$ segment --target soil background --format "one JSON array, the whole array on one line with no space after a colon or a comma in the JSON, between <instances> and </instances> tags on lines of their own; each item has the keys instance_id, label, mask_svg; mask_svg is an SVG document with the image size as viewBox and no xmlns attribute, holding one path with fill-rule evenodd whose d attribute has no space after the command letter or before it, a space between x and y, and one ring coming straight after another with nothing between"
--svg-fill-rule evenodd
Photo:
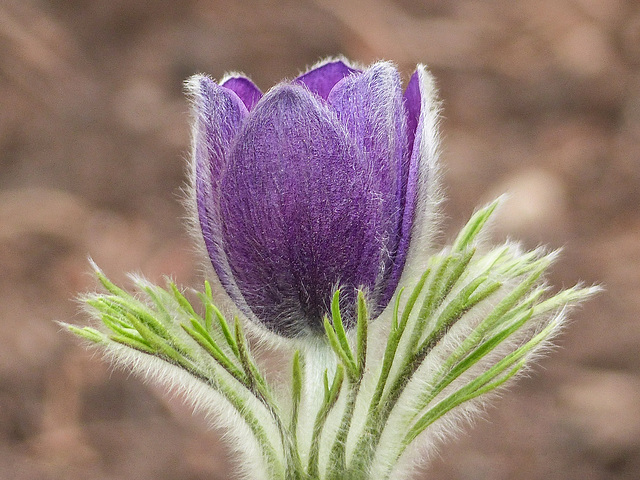
<instances>
[{"instance_id":1,"label":"soil background","mask_svg":"<svg viewBox=\"0 0 640 480\"><path fill-rule=\"evenodd\" d=\"M507 190L512 197L497 218L495 238L516 237L529 246L565 247L549 281L567 287L579 281L604 284L606 291L575 312L555 351L531 375L515 384L474 425L440 448L439 455L414 478L447 480L640 479L640 97L640 3L635 0L427 0L292 0L286 1L174 0L1 0L0 5L0 479L15 480L183 480L228 479L234 474L233 462L218 433L177 398L109 366L61 331L54 321L85 322L76 294L95 288L87 260L90 255L114 280L126 282L125 272L138 271L156 282L170 274L182 285L201 286L201 264L186 230L181 202L189 146L189 111L181 83L198 71L220 79L226 71L244 71L265 91L284 77L291 78L326 55L341 54L366 64L382 57L396 62L407 81L417 63L427 63L437 79L443 104L443 183L446 189L444 243L478 205Z\"/></svg>"}]
</instances>

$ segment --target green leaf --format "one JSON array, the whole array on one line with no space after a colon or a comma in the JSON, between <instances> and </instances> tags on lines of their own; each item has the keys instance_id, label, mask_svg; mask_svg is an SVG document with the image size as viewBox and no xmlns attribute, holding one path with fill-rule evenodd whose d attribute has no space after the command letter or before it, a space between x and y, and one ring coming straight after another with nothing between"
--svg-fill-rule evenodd
<instances>
[{"instance_id":1,"label":"green leaf","mask_svg":"<svg viewBox=\"0 0 640 480\"><path fill-rule=\"evenodd\" d=\"M293 441L294 445L297 445L297 433L299 413L300 403L302 398L303 388L303 368L301 363L299 350L295 350L292 361L292 382L291 386L292 390L292 408L290 430L293 437Z\"/></svg>"},{"instance_id":2,"label":"green leaf","mask_svg":"<svg viewBox=\"0 0 640 480\"><path fill-rule=\"evenodd\" d=\"M480 209L473 214L471 218L459 233L452 247L452 251L455 251L459 252L465 250L477 237L501 201L500 197L488 205Z\"/></svg>"},{"instance_id":3,"label":"green leaf","mask_svg":"<svg viewBox=\"0 0 640 480\"><path fill-rule=\"evenodd\" d=\"M361 379L364 374L366 365L367 345L368 325L369 319L364 294L361 290L359 290L357 300L357 324L356 347L356 352L358 376Z\"/></svg>"},{"instance_id":4,"label":"green leaf","mask_svg":"<svg viewBox=\"0 0 640 480\"><path fill-rule=\"evenodd\" d=\"M246 386L248 381L244 372L241 370L234 364L228 358L220 349L217 345L204 329L201 324L194 319L192 319L192 328L182 324L182 328L204 349L214 358L216 362L241 383Z\"/></svg>"},{"instance_id":5,"label":"green leaf","mask_svg":"<svg viewBox=\"0 0 640 480\"><path fill-rule=\"evenodd\" d=\"M344 369L342 365L338 363L331 387L328 384L328 378L326 369L324 375L324 400L317 414L313 429L308 461L307 472L308 476L312 479L319 478L319 468L320 438L321 434L326 422L327 417L337 400L344 380Z\"/></svg>"},{"instance_id":6,"label":"green leaf","mask_svg":"<svg viewBox=\"0 0 640 480\"><path fill-rule=\"evenodd\" d=\"M351 353L351 350L345 351L343 347L343 343L340 340L337 333L329 320L327 316L324 317L324 326L328 341L331 347L347 370L348 376L355 379L358 375L357 367Z\"/></svg>"},{"instance_id":7,"label":"green leaf","mask_svg":"<svg viewBox=\"0 0 640 480\"><path fill-rule=\"evenodd\" d=\"M68 331L80 337L90 341L93 343L100 344L106 342L106 337L100 332L90 327L82 327L82 328L67 324L62 324Z\"/></svg>"},{"instance_id":8,"label":"green leaf","mask_svg":"<svg viewBox=\"0 0 640 480\"><path fill-rule=\"evenodd\" d=\"M199 316L194 310L189 301L184 296L177 287L174 282L169 282L169 285L172 291L174 297L178 303L184 310L189 316L194 317L194 318Z\"/></svg>"}]
</instances>

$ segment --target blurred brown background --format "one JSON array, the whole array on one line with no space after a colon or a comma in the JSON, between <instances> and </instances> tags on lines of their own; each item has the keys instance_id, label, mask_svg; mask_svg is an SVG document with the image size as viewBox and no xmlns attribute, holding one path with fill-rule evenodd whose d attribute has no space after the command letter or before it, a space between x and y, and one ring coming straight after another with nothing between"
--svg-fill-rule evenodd
<instances>
[{"instance_id":1,"label":"blurred brown background","mask_svg":"<svg viewBox=\"0 0 640 480\"><path fill-rule=\"evenodd\" d=\"M637 314L640 308L640 8L638 0L423 0L292 0L286 1L174 0L1 0L0 5L0 479L80 479L205 480L229 478L234 466L216 433L177 399L109 367L61 332L54 320L84 322L73 297L92 286L87 259L90 254L115 280L123 281L125 271L140 271L155 281L170 273L182 284L200 285L199 267L183 225L180 201L189 142L188 105L181 90L184 78L203 71L219 79L228 70L245 71L264 91L283 77L291 77L323 56L341 53L366 64L382 57L396 62L407 79L417 62L427 63L437 78L444 105L443 129L447 227L443 240L462 224L475 205L507 190L512 198L501 214L495 238L520 237L528 247L542 243L567 248L550 281L564 287L579 281L603 283L608 290L575 314L559 345L530 378L521 380L474 425L440 450L442 455L415 477L446 480L631 479L640 478L640 332Z\"/></svg>"}]
</instances>

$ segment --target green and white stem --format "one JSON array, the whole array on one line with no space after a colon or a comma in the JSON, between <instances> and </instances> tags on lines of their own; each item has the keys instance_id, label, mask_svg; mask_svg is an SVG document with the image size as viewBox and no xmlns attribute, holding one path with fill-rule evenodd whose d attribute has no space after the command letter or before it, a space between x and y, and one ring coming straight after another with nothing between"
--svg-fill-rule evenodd
<instances>
[{"instance_id":1,"label":"green and white stem","mask_svg":"<svg viewBox=\"0 0 640 480\"><path fill-rule=\"evenodd\" d=\"M513 242L485 250L479 238L498 202L477 211L452 244L429 258L428 267L415 285L397 292L394 302L375 322L370 322L364 292L358 292L356 328L345 332L339 305L340 291L333 296L331 315L324 320L326 336L312 341L292 340L289 354L290 381L268 381L239 319L228 319L216 306L207 282L196 307L170 280L164 288L134 276L137 294L131 294L112 283L96 266L95 275L107 292L88 295L83 299L96 322L96 327L65 325L71 332L99 346L111 362L183 393L193 406L208 413L227 430L239 457L239 474L251 479L350 480L406 479L419 458L427 458L458 423L483 406L489 395L526 368L533 358L544 350L560 329L568 309L598 291L598 287L573 287L551 295L543 276L558 254L540 249L525 252Z\"/></svg>"}]
</instances>

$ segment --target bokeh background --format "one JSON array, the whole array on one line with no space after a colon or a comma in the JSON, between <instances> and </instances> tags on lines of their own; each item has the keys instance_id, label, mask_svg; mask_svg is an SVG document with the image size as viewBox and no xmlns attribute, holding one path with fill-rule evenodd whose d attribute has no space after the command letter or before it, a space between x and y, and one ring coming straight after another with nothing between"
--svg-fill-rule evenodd
<instances>
[{"instance_id":1,"label":"bokeh background","mask_svg":"<svg viewBox=\"0 0 640 480\"><path fill-rule=\"evenodd\" d=\"M581 281L604 284L607 290L575 313L554 354L543 360L533 376L519 381L475 425L441 448L439 458L416 473L416 478L449 480L640 479L640 3L636 0L282 0L170 0L1 0L0 5L0 479L20 480L107 479L200 480L227 479L234 465L217 432L176 398L108 366L61 331L54 321L84 322L74 296L94 287L86 257L91 256L114 280L125 281L125 271L138 271L155 281L170 273L183 285L201 286L199 262L184 227L181 197L189 139L188 110L181 83L191 74L205 71L217 79L230 70L247 72L264 91L283 77L291 78L323 56L339 54L366 63L382 58L395 61L407 79L417 62L427 63L437 78L444 109L442 123L446 226L440 240L447 240L478 204L508 190L512 196L496 224L496 240L511 235L531 247L541 244L566 248L550 279L558 287Z\"/></svg>"}]
</instances>

